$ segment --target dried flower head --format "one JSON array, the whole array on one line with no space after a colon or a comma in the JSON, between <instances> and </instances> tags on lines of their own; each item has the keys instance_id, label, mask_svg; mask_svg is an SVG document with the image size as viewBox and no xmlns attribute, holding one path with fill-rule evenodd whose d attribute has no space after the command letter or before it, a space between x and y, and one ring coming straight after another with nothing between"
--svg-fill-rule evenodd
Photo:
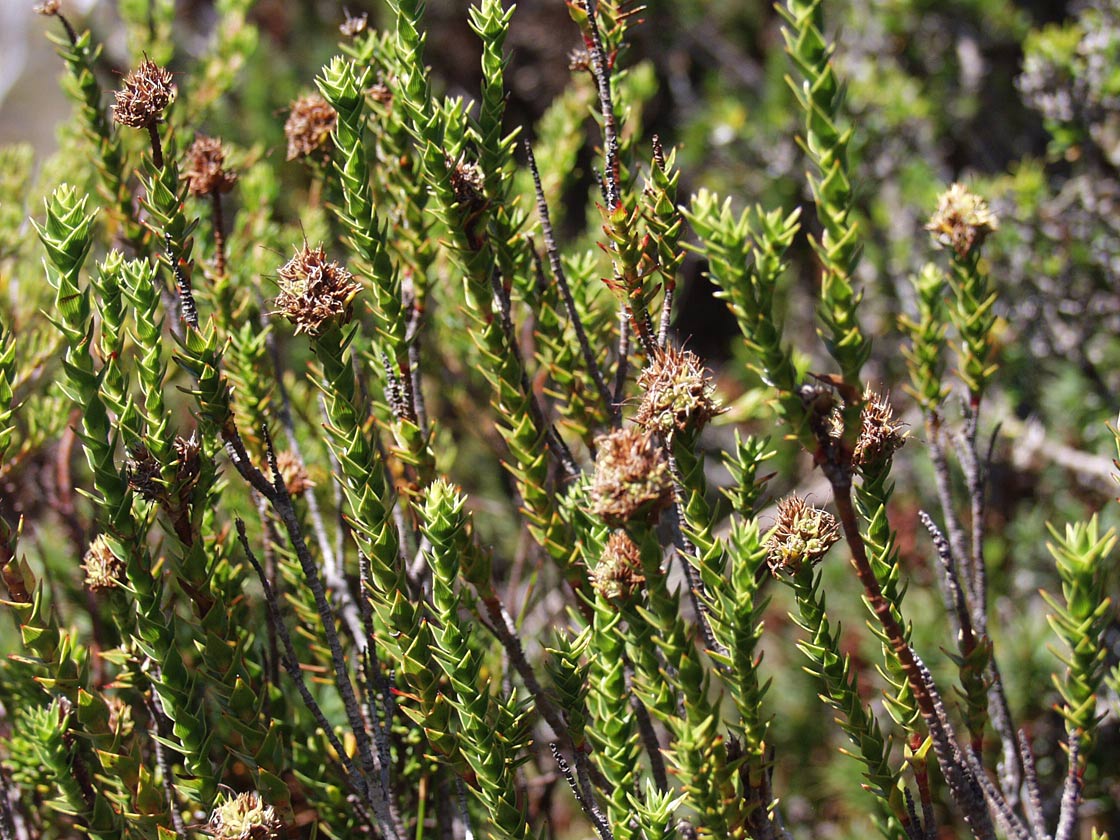
<instances>
[{"instance_id":1,"label":"dried flower head","mask_svg":"<svg viewBox=\"0 0 1120 840\"><path fill-rule=\"evenodd\" d=\"M59 13L61 6L60 0L43 0L43 2L36 3L33 8L36 13L45 16L53 16Z\"/></svg>"},{"instance_id":2,"label":"dried flower head","mask_svg":"<svg viewBox=\"0 0 1120 840\"><path fill-rule=\"evenodd\" d=\"M85 583L92 591L100 591L119 587L125 572L125 564L123 559L117 556L105 535L99 535L93 540L84 557L82 567L85 572Z\"/></svg>"},{"instance_id":3,"label":"dried flower head","mask_svg":"<svg viewBox=\"0 0 1120 840\"><path fill-rule=\"evenodd\" d=\"M296 328L296 333L303 332L317 336L329 322L348 323L352 315L352 301L361 288L353 279L349 271L336 262L328 261L322 247L314 248L305 245L278 272L280 291L276 299L276 312L285 316Z\"/></svg>"},{"instance_id":4,"label":"dried flower head","mask_svg":"<svg viewBox=\"0 0 1120 840\"><path fill-rule=\"evenodd\" d=\"M159 463L144 444L137 444L129 449L125 467L128 486L148 501L154 501L162 495L164 489L161 477L161 471Z\"/></svg>"},{"instance_id":5,"label":"dried flower head","mask_svg":"<svg viewBox=\"0 0 1120 840\"><path fill-rule=\"evenodd\" d=\"M296 497L301 495L314 486L302 461L292 451L287 450L277 453L277 467L289 495Z\"/></svg>"},{"instance_id":6,"label":"dried flower head","mask_svg":"<svg viewBox=\"0 0 1120 840\"><path fill-rule=\"evenodd\" d=\"M289 115L285 123L284 129L287 140L287 161L313 154L327 143L337 123L337 112L321 95L314 93L299 98L291 103Z\"/></svg>"},{"instance_id":7,"label":"dried flower head","mask_svg":"<svg viewBox=\"0 0 1120 840\"><path fill-rule=\"evenodd\" d=\"M485 203L484 187L485 183L483 172L476 162L471 161L461 154L456 160L448 159L450 170L449 174L452 190L458 203L469 210L477 209Z\"/></svg>"},{"instance_id":8,"label":"dried flower head","mask_svg":"<svg viewBox=\"0 0 1120 840\"><path fill-rule=\"evenodd\" d=\"M137 68L126 75L121 89L115 93L114 118L120 124L135 128L149 127L157 122L164 111L175 98L176 90L171 72L146 58Z\"/></svg>"},{"instance_id":9,"label":"dried flower head","mask_svg":"<svg viewBox=\"0 0 1120 840\"><path fill-rule=\"evenodd\" d=\"M616 527L628 521L639 519L655 519L658 514L673 502L674 488L667 462L650 433L631 426L598 438L596 442L598 450L590 492L593 513L609 524Z\"/></svg>"},{"instance_id":10,"label":"dried flower head","mask_svg":"<svg viewBox=\"0 0 1120 840\"><path fill-rule=\"evenodd\" d=\"M639 590L646 579L641 572L641 560L639 548L623 530L617 530L611 534L598 563L590 575L594 590L608 600L627 600Z\"/></svg>"},{"instance_id":11,"label":"dried flower head","mask_svg":"<svg viewBox=\"0 0 1120 840\"><path fill-rule=\"evenodd\" d=\"M368 14L364 13L357 15L351 15L349 11L345 9L346 18L339 28L340 33L347 37L354 37L362 33L367 29L368 21Z\"/></svg>"},{"instance_id":12,"label":"dried flower head","mask_svg":"<svg viewBox=\"0 0 1120 840\"><path fill-rule=\"evenodd\" d=\"M211 834L217 840L273 840L282 836L285 826L272 806L264 804L262 797L256 791L241 793L227 799L218 805L211 814L208 827Z\"/></svg>"},{"instance_id":13,"label":"dried flower head","mask_svg":"<svg viewBox=\"0 0 1120 840\"><path fill-rule=\"evenodd\" d=\"M715 396L715 387L706 369L701 365L699 357L690 351L670 347L663 351L657 351L640 375L638 382L644 395L634 420L644 428L668 436L687 429L698 431L723 410Z\"/></svg>"},{"instance_id":14,"label":"dried flower head","mask_svg":"<svg viewBox=\"0 0 1120 840\"><path fill-rule=\"evenodd\" d=\"M188 438L176 436L173 445L177 455L176 480L180 495L185 494L196 484L200 476L200 468L201 444L196 432Z\"/></svg>"},{"instance_id":15,"label":"dried flower head","mask_svg":"<svg viewBox=\"0 0 1120 840\"><path fill-rule=\"evenodd\" d=\"M588 71L592 70L592 60L589 51L585 48L574 48L568 54L568 67L570 71Z\"/></svg>"},{"instance_id":16,"label":"dried flower head","mask_svg":"<svg viewBox=\"0 0 1120 840\"><path fill-rule=\"evenodd\" d=\"M764 542L768 555L768 564L775 577L781 573L795 574L806 564L815 565L839 539L839 530L835 518L827 512L809 505L803 497L790 496L778 501L776 523L766 536Z\"/></svg>"},{"instance_id":17,"label":"dried flower head","mask_svg":"<svg viewBox=\"0 0 1120 840\"><path fill-rule=\"evenodd\" d=\"M880 464L904 445L907 435L903 422L894 418L894 413L887 394L879 394L869 390L865 393L861 416L861 430L853 455L853 464L857 469Z\"/></svg>"},{"instance_id":18,"label":"dried flower head","mask_svg":"<svg viewBox=\"0 0 1120 840\"><path fill-rule=\"evenodd\" d=\"M367 90L367 95L377 103L387 106L391 104L393 100L393 94L391 88L382 81L378 81Z\"/></svg>"},{"instance_id":19,"label":"dried flower head","mask_svg":"<svg viewBox=\"0 0 1120 840\"><path fill-rule=\"evenodd\" d=\"M229 192L237 182L237 174L224 167L225 156L220 139L198 134L187 152L186 169L182 177L187 183L189 192L196 197Z\"/></svg>"},{"instance_id":20,"label":"dried flower head","mask_svg":"<svg viewBox=\"0 0 1120 840\"><path fill-rule=\"evenodd\" d=\"M984 199L973 193L963 184L955 183L939 197L938 207L926 227L941 245L954 248L959 257L965 258L974 247L979 247L987 235L998 229L998 219Z\"/></svg>"},{"instance_id":21,"label":"dried flower head","mask_svg":"<svg viewBox=\"0 0 1120 840\"><path fill-rule=\"evenodd\" d=\"M869 389L863 395L860 432L852 456L852 466L859 469L880 464L904 445L907 435L903 422L895 418L888 394L878 394ZM841 410L838 406L832 408L828 418L829 433L832 438L837 440L843 435L843 420Z\"/></svg>"}]
</instances>

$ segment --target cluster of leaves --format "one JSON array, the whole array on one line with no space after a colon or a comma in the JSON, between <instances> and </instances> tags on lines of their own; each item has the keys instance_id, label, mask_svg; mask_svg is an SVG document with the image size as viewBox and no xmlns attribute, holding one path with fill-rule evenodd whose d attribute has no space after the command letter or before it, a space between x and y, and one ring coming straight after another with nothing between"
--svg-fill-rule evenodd
<instances>
[{"instance_id":1,"label":"cluster of leaves","mask_svg":"<svg viewBox=\"0 0 1120 840\"><path fill-rule=\"evenodd\" d=\"M120 4L136 60L108 110L100 48L48 1L75 120L48 177L65 164L70 184L44 183L45 211L33 210L38 243L18 235L24 213L0 214L0 481L41 488L0 505L0 562L13 626L0 672L0 837L182 837L538 836L545 824L609 838L771 837L820 832L825 815L795 813L815 792L799 782L788 706L767 689L785 661L765 622L771 595L789 606L818 718L822 702L834 711L853 760L834 753L851 813L867 815L887 838L927 839L940 831L1068 840L1086 792L1118 783L1098 744L1120 677L1107 658L1109 566L1116 536L1093 516L1052 532L1059 593L1045 597L1064 665L1054 677L1063 738L1033 744L1004 683L1025 668L989 630L989 454L980 430L999 375L998 297L988 258L1000 226L984 199L958 184L920 210L944 255L916 272L899 333L936 509L920 547L938 583L909 592L891 474L907 431L864 371L874 349L865 319L890 310L861 285L864 246L852 153L862 142L843 112L844 89L819 0L789 0L779 9L793 95L784 108L804 151L814 222L787 206L743 210L710 191L681 195L677 155L641 130L649 78L627 55L638 11L613 0L571 2L571 76L522 147L506 109L512 8L481 0L468 16L481 53L481 88L473 102L442 94L430 69L423 4L397 0L382 30L360 15L342 23L343 43L289 110L286 163L244 134L225 144L210 137L260 37L245 0L223 0L210 45L192 61L176 57L174 3ZM671 328L690 242L741 332L753 384L728 413L711 374ZM821 282L811 306L821 342L791 347L782 314L793 248L804 225ZM764 514L776 449L790 485L822 477L834 515L792 495ZM31 194L29 153L4 153L4 209ZM728 474L722 498L709 489L713 444L746 415L758 424L719 449ZM835 614L857 615L863 600L868 662L856 655ZM1108 103L1107 80L1068 53L1064 71ZM564 223L576 195L589 223L573 237ZM1104 134L1056 133L1062 151ZM927 253L924 231L905 244L907 254ZM580 177L577 161L590 159L595 185ZM1040 34L1037 54L1062 57Z\"/></svg>"}]
</instances>

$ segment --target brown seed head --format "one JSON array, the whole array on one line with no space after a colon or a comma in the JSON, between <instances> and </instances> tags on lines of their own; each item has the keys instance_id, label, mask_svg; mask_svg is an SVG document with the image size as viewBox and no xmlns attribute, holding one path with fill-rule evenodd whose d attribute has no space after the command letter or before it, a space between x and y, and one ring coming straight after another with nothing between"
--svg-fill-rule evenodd
<instances>
[{"instance_id":1,"label":"brown seed head","mask_svg":"<svg viewBox=\"0 0 1120 840\"><path fill-rule=\"evenodd\" d=\"M322 247L314 248L305 245L277 272L281 290L276 299L276 312L283 315L295 325L296 331L316 335L331 322L347 324L352 316L352 301L361 288L353 279L349 271L336 262L328 261Z\"/></svg>"},{"instance_id":2,"label":"brown seed head","mask_svg":"<svg viewBox=\"0 0 1120 840\"><path fill-rule=\"evenodd\" d=\"M803 497L790 496L778 501L777 522L765 537L764 543L768 553L768 564L775 577L784 572L791 575L797 573L805 564L816 565L839 538L839 530L835 518L827 512L809 505Z\"/></svg>"},{"instance_id":3,"label":"brown seed head","mask_svg":"<svg viewBox=\"0 0 1120 840\"><path fill-rule=\"evenodd\" d=\"M984 199L973 193L963 184L955 183L939 197L938 207L925 228L933 234L936 241L943 246L953 247L960 258L966 257L974 247L979 247L987 235L998 229L998 219Z\"/></svg>"},{"instance_id":4,"label":"brown seed head","mask_svg":"<svg viewBox=\"0 0 1120 840\"><path fill-rule=\"evenodd\" d=\"M644 395L634 419L637 423L648 430L670 437L676 432L688 429L698 431L723 410L715 398L715 389L708 372L694 353L670 347L663 351L657 351L637 380Z\"/></svg>"},{"instance_id":5,"label":"brown seed head","mask_svg":"<svg viewBox=\"0 0 1120 840\"><path fill-rule=\"evenodd\" d=\"M85 584L93 591L101 591L119 587L125 572L125 562L115 554L107 538L103 535L99 535L92 542L84 557L82 567L85 572Z\"/></svg>"},{"instance_id":6,"label":"brown seed head","mask_svg":"<svg viewBox=\"0 0 1120 840\"><path fill-rule=\"evenodd\" d=\"M252 791L238 794L219 804L211 814L208 827L215 840L274 840L282 836L285 826L273 807L265 804L259 793Z\"/></svg>"},{"instance_id":7,"label":"brown seed head","mask_svg":"<svg viewBox=\"0 0 1120 840\"><path fill-rule=\"evenodd\" d=\"M641 560L639 548L623 530L617 530L612 533L598 563L590 575L594 590L608 600L628 600L640 589L645 580L644 576L641 572Z\"/></svg>"},{"instance_id":8,"label":"brown seed head","mask_svg":"<svg viewBox=\"0 0 1120 840\"><path fill-rule=\"evenodd\" d=\"M189 192L196 197L229 192L237 182L237 174L224 168L225 156L220 139L198 134L187 153L186 170L183 176L187 183Z\"/></svg>"},{"instance_id":9,"label":"brown seed head","mask_svg":"<svg viewBox=\"0 0 1120 840\"><path fill-rule=\"evenodd\" d=\"M310 478L305 467L296 454L288 449L277 454L277 467L289 495L293 497L298 497L315 485Z\"/></svg>"},{"instance_id":10,"label":"brown seed head","mask_svg":"<svg viewBox=\"0 0 1120 840\"><path fill-rule=\"evenodd\" d=\"M337 123L337 113L333 108L321 95L313 93L299 98L292 103L284 128L287 139L287 160L292 160L302 156L309 156L321 148L328 140Z\"/></svg>"},{"instance_id":11,"label":"brown seed head","mask_svg":"<svg viewBox=\"0 0 1120 840\"><path fill-rule=\"evenodd\" d=\"M53 16L59 13L61 6L60 0L43 0L43 2L36 3L33 8L36 13L45 16Z\"/></svg>"},{"instance_id":12,"label":"brown seed head","mask_svg":"<svg viewBox=\"0 0 1120 840\"><path fill-rule=\"evenodd\" d=\"M339 27L341 34L347 37L354 37L360 34L366 30L368 23L368 14L352 15L346 10L346 19Z\"/></svg>"},{"instance_id":13,"label":"brown seed head","mask_svg":"<svg viewBox=\"0 0 1120 840\"><path fill-rule=\"evenodd\" d=\"M902 422L894 418L894 413L887 394L879 394L869 390L865 393L861 417L861 430L853 455L853 467L864 468L881 464L903 446L907 437L907 433Z\"/></svg>"},{"instance_id":14,"label":"brown seed head","mask_svg":"<svg viewBox=\"0 0 1120 840\"><path fill-rule=\"evenodd\" d=\"M596 440L598 451L590 493L593 513L610 525L617 527L628 521L643 519L654 521L659 513L673 502L674 488L668 465L650 433L633 427L615 431Z\"/></svg>"},{"instance_id":15,"label":"brown seed head","mask_svg":"<svg viewBox=\"0 0 1120 840\"><path fill-rule=\"evenodd\" d=\"M121 89L115 93L114 118L120 124L135 128L144 128L157 122L163 112L175 98L176 90L171 73L150 60L145 59L137 68L126 75Z\"/></svg>"}]
</instances>

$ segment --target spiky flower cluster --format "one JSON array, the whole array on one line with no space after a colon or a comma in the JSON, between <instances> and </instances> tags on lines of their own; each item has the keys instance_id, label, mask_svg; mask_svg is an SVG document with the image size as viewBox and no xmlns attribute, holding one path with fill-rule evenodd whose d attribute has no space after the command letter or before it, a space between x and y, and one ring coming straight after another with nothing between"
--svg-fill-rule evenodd
<instances>
[{"instance_id":1,"label":"spiky flower cluster","mask_svg":"<svg viewBox=\"0 0 1120 840\"><path fill-rule=\"evenodd\" d=\"M271 805L265 805L260 795L255 792L245 792L228 799L217 806L212 812L208 827L215 840L272 840L281 836L285 826Z\"/></svg>"},{"instance_id":2,"label":"spiky flower cluster","mask_svg":"<svg viewBox=\"0 0 1120 840\"><path fill-rule=\"evenodd\" d=\"M189 192L196 197L229 192L237 182L237 174L224 167L225 155L220 139L198 134L187 152L186 167L183 177L187 183Z\"/></svg>"},{"instance_id":3,"label":"spiky flower cluster","mask_svg":"<svg viewBox=\"0 0 1120 840\"><path fill-rule=\"evenodd\" d=\"M982 243L986 236L998 229L998 218L990 209L986 201L960 183L955 183L940 196L937 209L926 226L940 244L946 247L952 247L962 259Z\"/></svg>"},{"instance_id":4,"label":"spiky flower cluster","mask_svg":"<svg viewBox=\"0 0 1120 840\"><path fill-rule=\"evenodd\" d=\"M617 527L628 521L643 519L654 520L658 514L672 503L674 491L673 483L666 460L650 433L631 426L598 438L596 444L598 451L590 493L593 513L610 525Z\"/></svg>"},{"instance_id":5,"label":"spiky flower cluster","mask_svg":"<svg viewBox=\"0 0 1120 840\"><path fill-rule=\"evenodd\" d=\"M176 90L171 72L146 58L137 68L126 75L121 89L115 93L114 118L120 124L135 128L145 128L155 123L175 98Z\"/></svg>"},{"instance_id":6,"label":"spiky flower cluster","mask_svg":"<svg viewBox=\"0 0 1120 840\"><path fill-rule=\"evenodd\" d=\"M301 332L317 336L329 322L348 323L352 315L352 301L361 288L346 269L337 262L328 261L322 247L312 248L305 244L278 272L280 291L276 299L276 312L283 315L295 326L297 334Z\"/></svg>"},{"instance_id":7,"label":"spiky flower cluster","mask_svg":"<svg viewBox=\"0 0 1120 840\"><path fill-rule=\"evenodd\" d=\"M337 112L321 95L314 93L299 98L291 103L289 115L285 123L284 129L287 140L287 161L311 155L326 144L337 124Z\"/></svg>"},{"instance_id":8,"label":"spiky flower cluster","mask_svg":"<svg viewBox=\"0 0 1120 840\"><path fill-rule=\"evenodd\" d=\"M92 542L84 557L82 567L85 572L85 583L91 591L101 591L119 587L123 578L125 570L124 561L115 554L107 538L103 535L99 535Z\"/></svg>"},{"instance_id":9,"label":"spiky flower cluster","mask_svg":"<svg viewBox=\"0 0 1120 840\"><path fill-rule=\"evenodd\" d=\"M778 501L776 522L765 538L765 545L768 555L768 564L772 573L777 576L783 573L794 575L806 564L815 565L839 539L838 525L834 517L826 511L809 505L805 498L793 495Z\"/></svg>"},{"instance_id":10,"label":"spiky flower cluster","mask_svg":"<svg viewBox=\"0 0 1120 840\"><path fill-rule=\"evenodd\" d=\"M638 382L644 396L634 420L645 429L670 437L676 432L688 430L698 431L723 410L715 396L715 387L706 368L703 367L698 356L690 351L670 347L665 350L656 352L639 377Z\"/></svg>"},{"instance_id":11,"label":"spiky flower cluster","mask_svg":"<svg viewBox=\"0 0 1120 840\"><path fill-rule=\"evenodd\" d=\"M591 580L595 591L608 600L626 600L639 590L646 579L641 572L641 559L638 547L625 531L617 530L612 533L595 568L591 571Z\"/></svg>"}]
</instances>

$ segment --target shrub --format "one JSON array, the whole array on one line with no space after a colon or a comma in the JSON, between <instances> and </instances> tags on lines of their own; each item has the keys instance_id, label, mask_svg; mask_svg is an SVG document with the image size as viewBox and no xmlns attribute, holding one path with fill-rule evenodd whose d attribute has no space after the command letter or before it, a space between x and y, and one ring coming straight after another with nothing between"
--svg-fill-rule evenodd
<instances>
[{"instance_id":1,"label":"shrub","mask_svg":"<svg viewBox=\"0 0 1120 840\"><path fill-rule=\"evenodd\" d=\"M995 267L1011 266L1032 243L998 245L1006 227L976 184L947 184L905 246L913 280L890 291L865 277L883 270L858 184L864 139L843 106L844 86L820 0L788 0L779 10L792 91L778 122L798 118L811 206L747 207L704 188L684 196L676 151L642 130L641 113L656 87L626 48L639 29L636 10L610 0L573 0L571 79L525 133L507 113L510 9L482 0L468 14L481 51L481 90L471 103L439 91L420 2L395 0L380 31L366 16L347 16L340 47L292 102L268 148L244 130L264 118L251 95L236 123L240 76L268 78L248 0L223 0L208 47L188 60L176 54L174 3L120 4L135 61L108 111L102 51L56 2L45 2L76 109L33 215L38 245L20 238L21 212L1 215L0 394L0 563L14 626L0 670L0 837L437 837L764 838L857 832L868 818L885 837L1073 838L1083 799L1105 800L1119 779L1108 757L1120 674L1107 648L1117 618L1107 592L1116 532L1101 524L1099 493L1050 531L1051 591L1039 600L1001 578L1040 538L1007 524L993 502L993 423L1011 412L998 386L1007 312ZM1109 88L1085 30L1113 19L1096 9L1068 31L1031 33L1023 89L1045 104L1057 154L1107 137ZM673 320L700 264L742 334L744 366L709 370ZM4 207L30 194L30 153L7 149ZM1042 95L1064 75L1096 97L1083 114ZM991 590L1027 603L1012 631L999 628ZM1044 600L1059 662L1035 662ZM1052 714L1031 679L1056 664ZM812 297L794 281L793 260L816 272ZM848 741L840 756L820 719L822 710ZM793 643L778 631L784 612L796 626Z\"/></svg>"}]
</instances>

